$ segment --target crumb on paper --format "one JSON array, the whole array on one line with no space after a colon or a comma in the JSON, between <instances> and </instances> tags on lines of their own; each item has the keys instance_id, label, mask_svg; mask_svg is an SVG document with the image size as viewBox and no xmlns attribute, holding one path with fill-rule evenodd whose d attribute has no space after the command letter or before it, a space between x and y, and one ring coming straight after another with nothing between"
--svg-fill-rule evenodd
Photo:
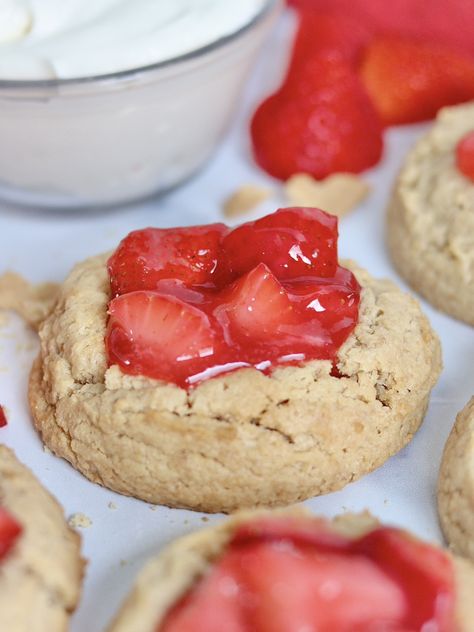
<instances>
[{"instance_id":1,"label":"crumb on paper","mask_svg":"<svg viewBox=\"0 0 474 632\"><path fill-rule=\"evenodd\" d=\"M16 312L29 323L32 327L37 328L51 310L57 296L59 285L54 283L44 283L37 285L31 284L18 274L9 271L0 276L0 310L12 310Z\"/></svg>"},{"instance_id":2,"label":"crumb on paper","mask_svg":"<svg viewBox=\"0 0 474 632\"><path fill-rule=\"evenodd\" d=\"M209 520L210 519L206 516L202 516L201 519L202 522L208 522Z\"/></svg>"},{"instance_id":3,"label":"crumb on paper","mask_svg":"<svg viewBox=\"0 0 474 632\"><path fill-rule=\"evenodd\" d=\"M157 507L154 505L149 505L149 509L153 511L156 511Z\"/></svg>"},{"instance_id":4,"label":"crumb on paper","mask_svg":"<svg viewBox=\"0 0 474 632\"><path fill-rule=\"evenodd\" d=\"M120 562L120 566L123 567L127 565L128 563L128 561L124 559L121 559Z\"/></svg>"},{"instance_id":5,"label":"crumb on paper","mask_svg":"<svg viewBox=\"0 0 474 632\"><path fill-rule=\"evenodd\" d=\"M117 509L117 505L113 502L111 500L108 504L108 508L111 510L115 510Z\"/></svg>"},{"instance_id":6,"label":"crumb on paper","mask_svg":"<svg viewBox=\"0 0 474 632\"><path fill-rule=\"evenodd\" d=\"M272 192L269 188L258 185L250 184L243 185L225 200L223 204L223 215L230 218L239 216L249 212L258 206L262 202L272 196Z\"/></svg>"},{"instance_id":7,"label":"crumb on paper","mask_svg":"<svg viewBox=\"0 0 474 632\"><path fill-rule=\"evenodd\" d=\"M77 528L89 528L93 524L91 519L86 515L80 512L79 512L69 516L68 523L70 527Z\"/></svg>"},{"instance_id":8,"label":"crumb on paper","mask_svg":"<svg viewBox=\"0 0 474 632\"><path fill-rule=\"evenodd\" d=\"M311 206L319 208L337 216L342 217L352 210L367 197L370 191L370 186L363 179L356 175L347 173L337 173L329 176L322 181L318 181L308 174L294 174L284 185L286 194L291 205L302 206Z\"/></svg>"}]
</instances>

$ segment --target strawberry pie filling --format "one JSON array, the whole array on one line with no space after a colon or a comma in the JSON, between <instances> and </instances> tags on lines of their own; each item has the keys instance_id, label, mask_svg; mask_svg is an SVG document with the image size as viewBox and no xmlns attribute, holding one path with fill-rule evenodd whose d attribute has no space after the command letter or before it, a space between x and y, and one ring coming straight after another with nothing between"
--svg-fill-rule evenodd
<instances>
[{"instance_id":1,"label":"strawberry pie filling","mask_svg":"<svg viewBox=\"0 0 474 632\"><path fill-rule=\"evenodd\" d=\"M210 569L166 615L156 632L188 632L199 630L210 632L369 632L418 632L432 630L438 632L454 632L454 577L451 561L442 551L412 538L399 529L381 527L357 539L350 539L331 531L324 520L309 518L271 518L253 521L238 528L226 549Z\"/></svg>"},{"instance_id":2,"label":"strawberry pie filling","mask_svg":"<svg viewBox=\"0 0 474 632\"><path fill-rule=\"evenodd\" d=\"M208 378L243 367L253 367L267 373L280 365L299 364L315 359L337 361L337 353L358 322L360 286L352 273L338 264L337 247L337 218L317 209L288 208L231 230L222 224L186 228L166 229L149 228L130 233L120 244L108 263L112 294L106 340L109 365L118 364L125 373L146 376L188 387Z\"/></svg>"},{"instance_id":3,"label":"strawberry pie filling","mask_svg":"<svg viewBox=\"0 0 474 632\"><path fill-rule=\"evenodd\" d=\"M0 562L3 560L13 547L15 543L22 531L22 527L10 513L0 505Z\"/></svg>"},{"instance_id":4,"label":"strawberry pie filling","mask_svg":"<svg viewBox=\"0 0 474 632\"><path fill-rule=\"evenodd\" d=\"M460 139L456 147L456 164L458 169L464 176L474 182L474 130L473 130Z\"/></svg>"}]
</instances>

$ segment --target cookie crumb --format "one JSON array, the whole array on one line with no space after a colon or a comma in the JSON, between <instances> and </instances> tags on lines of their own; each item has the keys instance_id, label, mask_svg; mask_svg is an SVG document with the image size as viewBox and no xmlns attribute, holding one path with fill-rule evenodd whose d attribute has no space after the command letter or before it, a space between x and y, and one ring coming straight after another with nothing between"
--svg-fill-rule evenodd
<instances>
[{"instance_id":1,"label":"cookie crumb","mask_svg":"<svg viewBox=\"0 0 474 632\"><path fill-rule=\"evenodd\" d=\"M202 516L201 519L202 522L208 522L209 520L210 519L206 516Z\"/></svg>"},{"instance_id":2,"label":"cookie crumb","mask_svg":"<svg viewBox=\"0 0 474 632\"><path fill-rule=\"evenodd\" d=\"M346 173L337 173L330 176L321 181L316 180L308 174L300 173L292 176L285 184L285 192L291 205L317 207L339 217L344 216L366 198L370 191L370 186L357 175Z\"/></svg>"},{"instance_id":3,"label":"cookie crumb","mask_svg":"<svg viewBox=\"0 0 474 632\"><path fill-rule=\"evenodd\" d=\"M259 205L260 203L269 198L272 194L271 190L263 186L251 184L243 185L225 200L223 204L223 215L230 218L239 216L249 212Z\"/></svg>"},{"instance_id":4,"label":"cookie crumb","mask_svg":"<svg viewBox=\"0 0 474 632\"><path fill-rule=\"evenodd\" d=\"M127 565L128 564L127 560L121 559L120 562L120 566L123 567Z\"/></svg>"},{"instance_id":5,"label":"cookie crumb","mask_svg":"<svg viewBox=\"0 0 474 632\"><path fill-rule=\"evenodd\" d=\"M46 454L51 455L53 455L53 453L45 443L43 446L43 450Z\"/></svg>"},{"instance_id":6,"label":"cookie crumb","mask_svg":"<svg viewBox=\"0 0 474 632\"><path fill-rule=\"evenodd\" d=\"M93 524L91 519L83 513L79 512L74 514L69 517L68 522L69 526L76 528L89 528Z\"/></svg>"},{"instance_id":7,"label":"cookie crumb","mask_svg":"<svg viewBox=\"0 0 474 632\"><path fill-rule=\"evenodd\" d=\"M113 502L112 501L108 503L108 508L112 510L116 510L117 509L117 505Z\"/></svg>"}]
</instances>

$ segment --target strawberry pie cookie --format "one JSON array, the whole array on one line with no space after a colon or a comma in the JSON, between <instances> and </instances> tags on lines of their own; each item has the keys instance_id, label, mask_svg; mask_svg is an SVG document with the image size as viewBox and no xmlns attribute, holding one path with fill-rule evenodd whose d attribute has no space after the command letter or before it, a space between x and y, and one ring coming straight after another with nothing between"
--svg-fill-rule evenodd
<instances>
[{"instance_id":1,"label":"strawberry pie cookie","mask_svg":"<svg viewBox=\"0 0 474 632\"><path fill-rule=\"evenodd\" d=\"M151 502L212 512L228 512L243 507L282 505L336 489L372 470L408 443L423 419L430 391L440 372L440 345L416 301L399 291L391 282L375 280L354 264L339 265L337 253L337 218L316 209L288 208L231 230L221 224L187 228L138 230L127 236L112 255L97 256L78 265L62 286L55 307L40 329L41 351L31 373L30 400L35 423L47 446L91 479L114 490Z\"/></svg>"},{"instance_id":2,"label":"strawberry pie cookie","mask_svg":"<svg viewBox=\"0 0 474 632\"><path fill-rule=\"evenodd\" d=\"M418 291L437 308L474 326L474 104L442 109L432 130L419 142L408 156L397 182L388 211L388 243L392 258L401 275Z\"/></svg>"},{"instance_id":3,"label":"strawberry pie cookie","mask_svg":"<svg viewBox=\"0 0 474 632\"><path fill-rule=\"evenodd\" d=\"M438 484L438 506L441 524L446 538L455 552L474 559L474 397L458 415L445 447Z\"/></svg>"},{"instance_id":4,"label":"strawberry pie cookie","mask_svg":"<svg viewBox=\"0 0 474 632\"><path fill-rule=\"evenodd\" d=\"M78 601L83 570L83 562L80 556L80 537L68 527L60 507L50 494L43 488L29 470L19 462L9 449L0 444L0 629L4 632L65 632L69 627L69 618Z\"/></svg>"},{"instance_id":5,"label":"strawberry pie cookie","mask_svg":"<svg viewBox=\"0 0 474 632\"><path fill-rule=\"evenodd\" d=\"M284 512L263 512L237 516L224 523L176 541L145 567L117 617L108 632L190 632L201 630L209 632L282 632L314 630L330 632L367 632L371 630L389 630L393 632L467 632L472 631L474 578L474 566L465 560L454 557L435 546L422 542L403 530L382 526L368 514L340 516L331 522L296 510Z\"/></svg>"}]
</instances>

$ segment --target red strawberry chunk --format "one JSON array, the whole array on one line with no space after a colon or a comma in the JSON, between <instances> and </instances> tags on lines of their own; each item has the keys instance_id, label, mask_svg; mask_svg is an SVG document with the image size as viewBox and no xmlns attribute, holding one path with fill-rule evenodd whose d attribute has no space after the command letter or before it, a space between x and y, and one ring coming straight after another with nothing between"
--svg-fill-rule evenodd
<instances>
[{"instance_id":1,"label":"red strawberry chunk","mask_svg":"<svg viewBox=\"0 0 474 632\"><path fill-rule=\"evenodd\" d=\"M286 208L253 222L244 224L230 232L223 240L223 245L229 266L234 274L239 276L264 262L279 279L293 278L310 274L325 277L333 277L337 268L337 218L318 209L308 208Z\"/></svg>"},{"instance_id":2,"label":"red strawberry chunk","mask_svg":"<svg viewBox=\"0 0 474 632\"><path fill-rule=\"evenodd\" d=\"M337 218L317 209L289 208L231 230L219 230L219 255L206 283L194 283L198 279L185 265L177 267L177 256L171 257L169 267L150 264L156 253L148 244L155 241L176 244L183 235L180 228L176 239L167 231L138 231L122 241L109 266L112 284L118 292L127 291L110 302L106 344L109 363L119 365L124 372L163 380L188 388L203 380L242 367L252 366L268 373L279 364L297 364L314 359L335 360L339 348L350 334L357 322L360 288L353 274L337 265ZM196 239L216 233L215 226L198 228ZM195 241L190 228L186 232L186 243ZM142 257L140 248L141 239L149 240ZM148 284L153 285L154 290L142 290ZM158 246L158 259L163 255Z\"/></svg>"},{"instance_id":3,"label":"red strawberry chunk","mask_svg":"<svg viewBox=\"0 0 474 632\"><path fill-rule=\"evenodd\" d=\"M389 10L386 3L380 0L288 0L288 3L300 9L311 9L319 13L330 11L338 18L345 19L349 18L379 34L389 33L439 43L474 57L474 4L469 0L430 0L428 4L426 0L391 0Z\"/></svg>"},{"instance_id":4,"label":"red strawberry chunk","mask_svg":"<svg viewBox=\"0 0 474 632\"><path fill-rule=\"evenodd\" d=\"M5 412L4 408L1 405L0 407L0 428L3 427L7 426L8 422Z\"/></svg>"},{"instance_id":5,"label":"red strawberry chunk","mask_svg":"<svg viewBox=\"0 0 474 632\"><path fill-rule=\"evenodd\" d=\"M178 279L190 285L203 285L215 283L221 274L222 259L220 246L222 238L229 229L223 224L210 224L212 225L184 228L163 229L149 228L132 232L122 242L109 260L108 265L113 295L117 296L134 290L154 290L161 279Z\"/></svg>"},{"instance_id":6,"label":"red strawberry chunk","mask_svg":"<svg viewBox=\"0 0 474 632\"><path fill-rule=\"evenodd\" d=\"M463 137L458 143L456 149L456 161L457 167L462 174L474 182L474 130Z\"/></svg>"},{"instance_id":7,"label":"red strawberry chunk","mask_svg":"<svg viewBox=\"0 0 474 632\"><path fill-rule=\"evenodd\" d=\"M0 506L0 560L2 560L9 552L13 547L22 530L21 526L13 516L4 508Z\"/></svg>"},{"instance_id":8,"label":"red strawberry chunk","mask_svg":"<svg viewBox=\"0 0 474 632\"><path fill-rule=\"evenodd\" d=\"M251 132L254 156L258 164L272 176L285 180L295 173L304 172L321 179L335 172L360 172L376 164L380 158L382 150L381 126L376 112L351 64L338 56L329 54L312 57L306 64L295 65L282 88L263 102L256 111L251 122Z\"/></svg>"},{"instance_id":9,"label":"red strawberry chunk","mask_svg":"<svg viewBox=\"0 0 474 632\"><path fill-rule=\"evenodd\" d=\"M317 630L321 632L365 632L372 630L399 632L414 632L429 628L441 632L454 632L454 575L451 561L442 551L413 539L396 529L380 528L360 538L351 539L335 533L321 519L273 517L257 520L240 526L220 559L203 579L179 602L174 606L157 632L190 632L194 630L249 632L300 632L304 630Z\"/></svg>"},{"instance_id":10,"label":"red strawberry chunk","mask_svg":"<svg viewBox=\"0 0 474 632\"><path fill-rule=\"evenodd\" d=\"M414 41L392 36L376 38L366 49L360 69L360 74L366 88L384 124L393 125L423 121L434 117L439 108L463 102L474 98L474 61L455 53L441 45Z\"/></svg>"},{"instance_id":11,"label":"red strawberry chunk","mask_svg":"<svg viewBox=\"0 0 474 632\"><path fill-rule=\"evenodd\" d=\"M146 375L161 380L183 383L186 378L202 370L206 362L205 358L214 352L214 335L206 315L200 310L174 297L161 295L153 292L137 291L115 298L109 305L109 317L107 340L107 348L110 362L126 366L129 373Z\"/></svg>"}]
</instances>

